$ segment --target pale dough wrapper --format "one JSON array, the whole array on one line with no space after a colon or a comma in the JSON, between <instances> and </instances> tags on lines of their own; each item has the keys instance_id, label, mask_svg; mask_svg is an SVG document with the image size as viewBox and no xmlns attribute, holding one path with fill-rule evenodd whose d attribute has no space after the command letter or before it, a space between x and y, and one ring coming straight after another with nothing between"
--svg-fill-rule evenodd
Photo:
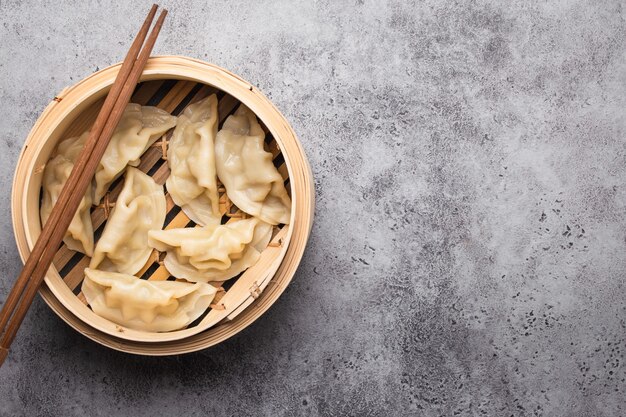
<instances>
[{"instance_id":1,"label":"pale dough wrapper","mask_svg":"<svg viewBox=\"0 0 626 417\"><path fill-rule=\"evenodd\" d=\"M166 187L172 199L190 219L200 225L219 224L221 217L219 210L219 197L215 164L215 141L218 119L217 109L218 101L215 94L187 107L184 112L179 118L168 147L167 160L171 172L166 182Z\"/></svg>"},{"instance_id":2,"label":"pale dough wrapper","mask_svg":"<svg viewBox=\"0 0 626 417\"><path fill-rule=\"evenodd\" d=\"M224 225L208 225L204 227L174 229L153 231L149 232L149 244L158 250L167 253L164 262L164 266L173 276L196 282L206 282L227 280L237 275L253 265L258 261L261 251L268 245L272 232L272 226L255 218L230 222Z\"/></svg>"},{"instance_id":3,"label":"pale dough wrapper","mask_svg":"<svg viewBox=\"0 0 626 417\"><path fill-rule=\"evenodd\" d=\"M86 267L82 287L82 291L93 311L100 316L125 327L138 330L152 332L163 332L177 330L187 326L203 314L209 307L217 291L212 285L204 283L192 283L173 281L153 281L143 280L131 275L95 270Z\"/></svg>"},{"instance_id":4,"label":"pale dough wrapper","mask_svg":"<svg viewBox=\"0 0 626 417\"><path fill-rule=\"evenodd\" d=\"M291 201L285 188L283 179L272 162L272 154L264 150L264 142L265 134L258 122L256 116L246 107L242 103L235 113L227 118L222 128L217 135L215 148L217 175L224 186L229 199L241 210L270 224L289 224L290 219Z\"/></svg>"},{"instance_id":5,"label":"pale dough wrapper","mask_svg":"<svg viewBox=\"0 0 626 417\"><path fill-rule=\"evenodd\" d=\"M93 200L95 205L98 205L110 186L124 171L127 165L135 166L139 164L141 155L163 134L176 125L177 118L164 110L150 106L142 106L138 104L130 103L125 109L121 120L117 126L110 142L96 171L95 178L95 184Z\"/></svg>"},{"instance_id":6,"label":"pale dough wrapper","mask_svg":"<svg viewBox=\"0 0 626 417\"><path fill-rule=\"evenodd\" d=\"M47 163L45 167L42 180L43 196L40 211L42 227L49 217L54 205L57 201L63 187L67 181L74 165L87 139L89 132L85 132L81 136L66 139L59 144L53 156ZM92 203L92 186L90 183L86 194L82 199L63 240L69 249L83 253L89 256L93 256L94 244L93 228L90 211Z\"/></svg>"},{"instance_id":7,"label":"pale dough wrapper","mask_svg":"<svg viewBox=\"0 0 626 417\"><path fill-rule=\"evenodd\" d=\"M147 261L152 250L148 244L148 231L153 230L160 230L164 223L166 215L166 202L163 187L157 184L154 179L135 168L129 166L126 171L124 185L117 200L94 251L94 255L89 265L90 268L133 275L139 271Z\"/></svg>"}]
</instances>

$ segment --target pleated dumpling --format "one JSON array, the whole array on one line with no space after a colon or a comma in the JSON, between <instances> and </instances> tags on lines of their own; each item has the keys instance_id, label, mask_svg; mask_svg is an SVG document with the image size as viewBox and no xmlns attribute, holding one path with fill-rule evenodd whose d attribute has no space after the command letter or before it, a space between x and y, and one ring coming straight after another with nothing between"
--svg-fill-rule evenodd
<instances>
[{"instance_id":1,"label":"pleated dumpling","mask_svg":"<svg viewBox=\"0 0 626 417\"><path fill-rule=\"evenodd\" d=\"M178 122L169 143L167 159L171 172L166 182L167 189L174 202L179 206L190 219L200 225L213 224L219 224L221 217L219 210L219 197L215 164L215 154L214 145L218 122L217 105L217 98L215 94L187 107L182 115L178 118Z\"/></svg>"},{"instance_id":2,"label":"pleated dumpling","mask_svg":"<svg viewBox=\"0 0 626 417\"><path fill-rule=\"evenodd\" d=\"M204 283L192 283L172 281L150 281L137 278L131 275L101 271L85 268L85 276L82 285L82 291L88 303L96 314L122 326L137 330L153 332L163 332L177 330L187 326L203 314L209 307L217 291L212 285Z\"/></svg>"},{"instance_id":3,"label":"pleated dumpling","mask_svg":"<svg viewBox=\"0 0 626 417\"><path fill-rule=\"evenodd\" d=\"M264 150L264 142L265 134L253 113L242 104L235 113L227 118L222 128L217 135L215 148L217 175L224 186L229 199L241 210L270 224L289 224L290 218L291 200L284 186L284 180L272 162L272 154Z\"/></svg>"},{"instance_id":4,"label":"pleated dumpling","mask_svg":"<svg viewBox=\"0 0 626 417\"><path fill-rule=\"evenodd\" d=\"M139 164L141 155L161 136L168 130L176 125L176 117L161 109L150 106L142 106L138 104L128 104L96 171L95 178L95 186L93 200L95 205L99 204L112 182L122 174L127 165L135 166Z\"/></svg>"},{"instance_id":5,"label":"pleated dumpling","mask_svg":"<svg viewBox=\"0 0 626 417\"><path fill-rule=\"evenodd\" d=\"M227 280L237 275L257 262L261 252L268 245L272 232L272 226L255 218L231 222L223 225L208 225L204 227L149 231L149 242L151 246L162 252L167 252L164 261L164 265L170 274L178 278L183 278L189 281L196 281L206 282Z\"/></svg>"},{"instance_id":6,"label":"pleated dumpling","mask_svg":"<svg viewBox=\"0 0 626 417\"><path fill-rule=\"evenodd\" d=\"M44 170L42 182L43 194L40 210L42 225L46 222L50 215L54 205L57 201L62 189L66 182L79 155L83 148L89 133L86 132L80 136L66 139L59 144L53 156L47 163ZM77 211L72 220L64 238L65 245L72 250L84 253L89 256L93 255L94 246L93 227L90 212L92 200L92 189L90 184L86 194L81 201Z\"/></svg>"},{"instance_id":7,"label":"pleated dumpling","mask_svg":"<svg viewBox=\"0 0 626 417\"><path fill-rule=\"evenodd\" d=\"M96 245L89 267L96 269L133 275L139 271L147 261L152 250L148 244L148 231L153 230L160 230L163 226L166 214L166 202L163 187L157 184L153 179L136 168L128 167L125 176L125 182L100 238Z\"/></svg>"}]
</instances>

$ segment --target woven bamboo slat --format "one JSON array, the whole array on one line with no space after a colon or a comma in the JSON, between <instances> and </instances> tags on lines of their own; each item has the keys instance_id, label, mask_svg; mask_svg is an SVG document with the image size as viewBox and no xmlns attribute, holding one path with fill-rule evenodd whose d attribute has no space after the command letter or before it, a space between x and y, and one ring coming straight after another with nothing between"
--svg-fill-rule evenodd
<instances>
[{"instance_id":1,"label":"woven bamboo slat","mask_svg":"<svg viewBox=\"0 0 626 417\"><path fill-rule=\"evenodd\" d=\"M177 354L198 350L225 340L244 328L266 311L284 290L292 278L303 253L313 220L314 196L312 175L302 147L288 123L273 105L253 86L219 67L186 57L163 56L151 58L131 101L145 105L154 105L175 114L182 112L187 105L214 93L218 94L220 125L242 102L255 112L267 134L266 143L292 197L292 219L290 225L275 229L272 241L257 264L238 277L225 282L212 283L226 290L219 293L208 313L185 329L167 333L152 333L123 328L96 315L87 307L80 290L84 269L90 259L61 245L40 291L45 301L64 320L79 332L104 345L131 353L151 355ZM80 134L91 126L106 93L119 69L119 64L100 71L58 94L42 114L31 131L18 161L12 192L12 210L13 224L20 256L25 259L41 230L39 218L40 187L43 168L55 146L62 139ZM165 135L143 155L138 168L151 176L162 185L170 172L164 157L168 139ZM92 219L97 238L104 226L109 211L123 186L121 179L113 184L102 204L92 210ZM153 280L173 279L161 264L156 250L138 276ZM195 226L167 196L167 215L165 228ZM222 189L220 200L224 223L246 216L231 205Z\"/></svg>"}]
</instances>

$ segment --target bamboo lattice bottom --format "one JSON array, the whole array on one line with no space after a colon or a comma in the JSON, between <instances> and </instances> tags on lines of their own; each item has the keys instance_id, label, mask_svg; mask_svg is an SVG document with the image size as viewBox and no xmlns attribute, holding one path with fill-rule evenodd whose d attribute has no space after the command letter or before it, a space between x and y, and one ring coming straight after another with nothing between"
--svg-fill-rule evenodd
<instances>
[{"instance_id":1,"label":"bamboo lattice bottom","mask_svg":"<svg viewBox=\"0 0 626 417\"><path fill-rule=\"evenodd\" d=\"M218 99L219 128L229 115L235 111L239 104L235 98L211 86L190 81L170 80L157 80L144 82L138 85L130 102L144 105L155 106L177 116L189 105L215 93ZM53 263L65 283L85 305L86 301L80 290L85 268L89 265L90 258L81 253L71 250L63 243L55 255ZM136 167L151 176L158 184L163 185L170 173L166 159L167 144L172 134L172 129L142 155L140 164ZM102 233L109 213L123 186L123 175L112 184L101 205L92 208L91 215L96 243ZM154 249L148 261L136 276L149 280L175 280L162 264L162 255ZM90 128L104 100L99 100L83 112L66 130L60 140L78 135ZM258 120L266 133L266 150L272 153L274 163L284 180L287 191L291 194L287 167L278 145L261 120ZM167 211L164 228L197 227L172 200L166 191ZM248 216L230 202L225 193L224 188L220 186L220 209L222 216L222 224ZM210 283L225 290L217 293L211 308L216 309L225 309L220 301L239 277L226 281ZM278 234L281 227L275 227L273 236L270 246L280 246L282 242ZM189 326L194 328L208 312ZM251 292L254 297L254 288Z\"/></svg>"}]
</instances>

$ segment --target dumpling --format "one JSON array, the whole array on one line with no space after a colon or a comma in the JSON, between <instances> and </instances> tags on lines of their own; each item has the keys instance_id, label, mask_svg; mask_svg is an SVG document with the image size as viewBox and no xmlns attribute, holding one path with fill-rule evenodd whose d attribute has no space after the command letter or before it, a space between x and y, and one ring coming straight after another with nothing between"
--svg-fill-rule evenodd
<instances>
[{"instance_id":1,"label":"dumpling","mask_svg":"<svg viewBox=\"0 0 626 417\"><path fill-rule=\"evenodd\" d=\"M58 198L87 139L90 132L86 132L80 136L66 139L59 144L54 155L47 163L44 170L42 182L43 194L40 210L42 225L47 221ZM92 197L92 187L90 183L86 194L81 201L77 211L72 220L64 238L65 243L69 249L83 253L89 256L93 255L94 246L93 227L90 212Z\"/></svg>"},{"instance_id":2,"label":"dumpling","mask_svg":"<svg viewBox=\"0 0 626 417\"><path fill-rule=\"evenodd\" d=\"M260 252L268 245L272 232L272 226L255 218L231 222L223 225L208 225L204 227L149 231L149 244L161 252L167 252L164 261L164 266L173 276L191 281L197 281L206 282L227 280L237 275L257 262L260 256Z\"/></svg>"},{"instance_id":3,"label":"dumpling","mask_svg":"<svg viewBox=\"0 0 626 417\"><path fill-rule=\"evenodd\" d=\"M171 172L166 182L167 189L174 202L179 206L190 219L200 225L213 224L219 224L221 217L219 209L219 197L215 164L215 156L214 143L217 132L218 115L217 111L218 97L214 94L187 107L178 120L177 126L170 141L167 155L168 164Z\"/></svg>"},{"instance_id":4,"label":"dumpling","mask_svg":"<svg viewBox=\"0 0 626 417\"><path fill-rule=\"evenodd\" d=\"M161 136L168 130L176 125L176 117L161 109L150 106L142 106L138 104L128 104L96 171L95 178L95 188L93 198L94 204L99 204L109 187L123 172L127 165L135 166L139 164L141 155Z\"/></svg>"},{"instance_id":5,"label":"dumpling","mask_svg":"<svg viewBox=\"0 0 626 417\"><path fill-rule=\"evenodd\" d=\"M133 329L152 332L164 332L180 329L190 324L204 313L209 307L216 293L216 288L209 284L203 283L192 283L172 281L150 281L137 278L131 275L100 271L86 268L84 272L86 276L82 284L82 291L88 303L96 314L122 326Z\"/></svg>"},{"instance_id":6,"label":"dumpling","mask_svg":"<svg viewBox=\"0 0 626 417\"><path fill-rule=\"evenodd\" d=\"M151 246L162 252L167 252L164 261L164 266L173 276L195 282L199 281L206 282L227 280L239 274L256 263L260 257L261 251L268 245L272 232L272 226L255 218L251 218L222 225L208 225L204 227L187 228L153 231L149 232L149 242Z\"/></svg>"},{"instance_id":7,"label":"dumpling","mask_svg":"<svg viewBox=\"0 0 626 417\"><path fill-rule=\"evenodd\" d=\"M128 167L126 171L124 185L106 224L100 239L97 243L89 266L90 268L133 275L139 271L146 263L152 251L148 244L148 231L153 230L160 230L163 226L166 214L166 202L163 187L157 184L153 179L136 168Z\"/></svg>"},{"instance_id":8,"label":"dumpling","mask_svg":"<svg viewBox=\"0 0 626 417\"><path fill-rule=\"evenodd\" d=\"M217 175L224 186L229 199L241 210L270 224L289 224L290 219L291 201L284 186L283 179L272 162L272 154L264 150L264 142L265 134L253 113L242 104L235 113L227 118L222 128L217 135L215 147Z\"/></svg>"}]
</instances>

